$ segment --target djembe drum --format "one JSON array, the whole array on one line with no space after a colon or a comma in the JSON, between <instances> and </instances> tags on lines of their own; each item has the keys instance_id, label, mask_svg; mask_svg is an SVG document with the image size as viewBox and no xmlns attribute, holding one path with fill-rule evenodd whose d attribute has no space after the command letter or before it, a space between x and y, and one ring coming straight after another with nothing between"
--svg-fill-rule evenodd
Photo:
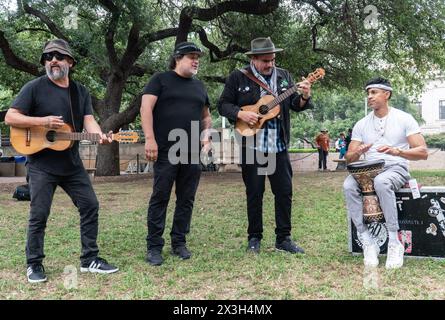
<instances>
[{"instance_id":1,"label":"djembe drum","mask_svg":"<svg viewBox=\"0 0 445 320\"><path fill-rule=\"evenodd\" d=\"M363 198L363 207L364 223L369 223L382 221L384 216L377 196L374 187L374 178L381 173L385 163L385 160L374 160L372 161L359 161L348 164L347 169L352 176L356 179L362 192Z\"/></svg>"}]
</instances>

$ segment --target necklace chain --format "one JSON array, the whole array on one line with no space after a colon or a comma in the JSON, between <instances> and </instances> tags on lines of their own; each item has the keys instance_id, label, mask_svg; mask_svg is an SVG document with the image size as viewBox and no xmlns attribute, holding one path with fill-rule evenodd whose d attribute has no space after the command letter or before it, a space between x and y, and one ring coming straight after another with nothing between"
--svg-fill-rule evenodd
<instances>
[{"instance_id":1,"label":"necklace chain","mask_svg":"<svg viewBox=\"0 0 445 320\"><path fill-rule=\"evenodd\" d=\"M372 115L373 119L373 124L374 130L380 134L380 138L379 139L385 135L387 125L389 117L390 111L390 107L388 107L388 112L386 116L383 118L385 118L384 122L385 121L384 127L379 129L380 128L376 127L376 118L374 113L374 111ZM377 126L379 126L378 124Z\"/></svg>"}]
</instances>

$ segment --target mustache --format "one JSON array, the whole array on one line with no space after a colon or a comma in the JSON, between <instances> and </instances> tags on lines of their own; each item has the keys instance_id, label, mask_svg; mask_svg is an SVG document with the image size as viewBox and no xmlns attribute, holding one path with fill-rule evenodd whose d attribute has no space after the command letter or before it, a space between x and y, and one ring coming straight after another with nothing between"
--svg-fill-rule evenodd
<instances>
[{"instance_id":1,"label":"mustache","mask_svg":"<svg viewBox=\"0 0 445 320\"><path fill-rule=\"evenodd\" d=\"M45 69L46 69L47 76L54 80L57 80L65 77L68 75L69 69L67 66L57 64L48 65ZM53 70L54 66L55 67L59 68L59 70L55 72Z\"/></svg>"}]
</instances>

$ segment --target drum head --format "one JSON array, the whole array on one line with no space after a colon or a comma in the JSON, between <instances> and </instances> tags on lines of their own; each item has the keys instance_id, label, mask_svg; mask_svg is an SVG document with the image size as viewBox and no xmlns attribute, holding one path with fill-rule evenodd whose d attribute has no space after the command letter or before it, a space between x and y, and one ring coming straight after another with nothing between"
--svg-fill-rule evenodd
<instances>
[{"instance_id":1,"label":"drum head","mask_svg":"<svg viewBox=\"0 0 445 320\"><path fill-rule=\"evenodd\" d=\"M383 159L380 159L376 160L368 161L366 160L353 162L347 165L347 169L349 170L368 169L381 168L384 166L385 162Z\"/></svg>"}]
</instances>

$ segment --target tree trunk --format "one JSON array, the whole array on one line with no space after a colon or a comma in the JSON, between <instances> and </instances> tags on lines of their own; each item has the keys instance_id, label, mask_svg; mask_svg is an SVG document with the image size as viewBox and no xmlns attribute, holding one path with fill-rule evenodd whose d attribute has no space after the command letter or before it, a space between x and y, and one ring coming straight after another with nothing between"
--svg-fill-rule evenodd
<instances>
[{"instance_id":1,"label":"tree trunk","mask_svg":"<svg viewBox=\"0 0 445 320\"><path fill-rule=\"evenodd\" d=\"M104 100L100 101L96 104L95 109L99 116L101 129L103 133L108 133L110 130L116 132L121 126L117 125L111 121L107 121L114 115L118 115L121 101L122 93L125 82L125 80L113 73L108 79L107 92ZM96 176L113 176L120 175L119 146L118 142L114 141L111 145L98 145L96 167Z\"/></svg>"},{"instance_id":2,"label":"tree trunk","mask_svg":"<svg viewBox=\"0 0 445 320\"><path fill-rule=\"evenodd\" d=\"M120 174L119 157L119 143L115 141L113 143L105 145L98 145L97 153L96 166L96 176L116 176Z\"/></svg>"}]
</instances>

